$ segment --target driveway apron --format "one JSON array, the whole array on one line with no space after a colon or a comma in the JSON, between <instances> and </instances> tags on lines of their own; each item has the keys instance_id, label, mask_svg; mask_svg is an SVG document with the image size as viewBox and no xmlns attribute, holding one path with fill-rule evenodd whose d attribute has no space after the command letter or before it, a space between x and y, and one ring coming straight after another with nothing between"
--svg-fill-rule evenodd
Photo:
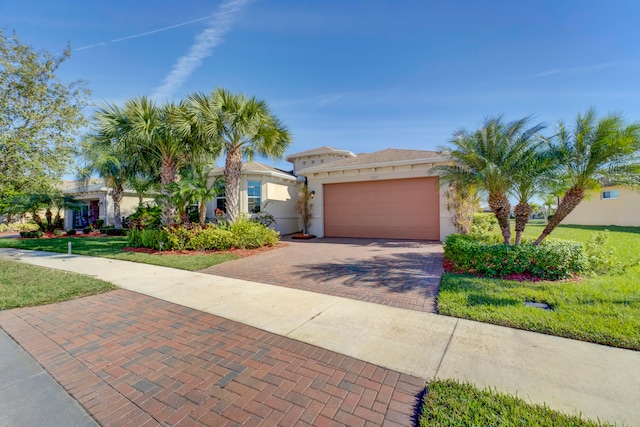
<instances>
[{"instance_id":1,"label":"driveway apron","mask_svg":"<svg viewBox=\"0 0 640 427\"><path fill-rule=\"evenodd\" d=\"M438 288L443 269L443 248L439 242L380 239L326 238L303 241L284 238L287 246L259 254L210 267L200 272L209 274L293 288L425 312L435 312Z\"/></svg>"}]
</instances>

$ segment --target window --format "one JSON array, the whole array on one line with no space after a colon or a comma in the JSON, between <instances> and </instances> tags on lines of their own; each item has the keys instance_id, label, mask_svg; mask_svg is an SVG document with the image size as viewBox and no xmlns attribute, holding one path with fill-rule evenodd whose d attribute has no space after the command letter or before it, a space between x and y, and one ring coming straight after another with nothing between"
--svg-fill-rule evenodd
<instances>
[{"instance_id":1,"label":"window","mask_svg":"<svg viewBox=\"0 0 640 427\"><path fill-rule=\"evenodd\" d=\"M219 209L226 213L226 197L225 188L223 184L218 187L217 191L218 193L216 199L216 209Z\"/></svg>"},{"instance_id":2,"label":"window","mask_svg":"<svg viewBox=\"0 0 640 427\"><path fill-rule=\"evenodd\" d=\"M619 196L618 190L610 190L608 191L603 191L601 197L603 199L617 199Z\"/></svg>"},{"instance_id":3,"label":"window","mask_svg":"<svg viewBox=\"0 0 640 427\"><path fill-rule=\"evenodd\" d=\"M259 213L261 204L261 182L257 181L248 181L248 213Z\"/></svg>"}]
</instances>

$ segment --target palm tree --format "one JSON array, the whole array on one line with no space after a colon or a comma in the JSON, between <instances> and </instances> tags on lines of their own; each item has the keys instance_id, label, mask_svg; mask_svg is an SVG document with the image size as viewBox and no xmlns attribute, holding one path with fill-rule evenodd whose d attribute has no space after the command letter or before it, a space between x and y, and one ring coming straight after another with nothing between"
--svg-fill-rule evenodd
<instances>
[{"instance_id":1,"label":"palm tree","mask_svg":"<svg viewBox=\"0 0 640 427\"><path fill-rule=\"evenodd\" d=\"M205 165L197 165L188 171L188 180L190 181L191 189L194 199L198 204L199 220L199 224L202 228L205 226L207 210L206 202L218 196L223 179L222 175L217 177L210 184L209 173L212 167Z\"/></svg>"},{"instance_id":2,"label":"palm tree","mask_svg":"<svg viewBox=\"0 0 640 427\"><path fill-rule=\"evenodd\" d=\"M185 126L185 133L190 128L194 136L204 144L215 144L226 156L224 175L226 186L226 208L229 221L234 223L240 215L239 200L242 163L244 159L250 159L256 155L280 159L291 142L291 134L283 124L274 116L265 102L254 97L248 98L243 94L235 94L219 87L209 95L198 93L188 96L185 103L189 114L181 119Z\"/></svg>"},{"instance_id":3,"label":"palm tree","mask_svg":"<svg viewBox=\"0 0 640 427\"><path fill-rule=\"evenodd\" d=\"M611 114L600 119L592 107L583 115L579 114L576 119L573 128L569 129L561 121L558 125L557 142L556 147L561 154L561 165L560 176L565 180L568 188L560 200L555 213L534 244L540 244L583 199L587 190L599 188L603 179L615 182L629 182L629 176L637 175L640 170L640 123L626 124L618 114Z\"/></svg>"},{"instance_id":4,"label":"palm tree","mask_svg":"<svg viewBox=\"0 0 640 427\"><path fill-rule=\"evenodd\" d=\"M122 109L114 105L107 104L98 111L97 116L98 125L104 135L118 145L118 150L148 161L160 163L160 176L162 199L162 221L164 225L174 223L176 218L176 210L171 201L169 185L178 181L178 171L190 161L213 161L217 148L208 140L191 138L189 123L175 121L175 117L184 117L184 113L176 104L157 105L145 96L140 98L128 100Z\"/></svg>"},{"instance_id":5,"label":"palm tree","mask_svg":"<svg viewBox=\"0 0 640 427\"><path fill-rule=\"evenodd\" d=\"M124 186L135 173L131 164L127 162L128 156L116 151L117 145L111 144L109 139L104 140L104 135L96 133L87 136L81 145L81 156L84 162L79 171L80 178L86 185L89 181L94 173L98 175L105 180L105 184L111 191L111 195L113 203L114 225L117 229L122 228L121 217L121 210L120 206L124 195Z\"/></svg>"},{"instance_id":6,"label":"palm tree","mask_svg":"<svg viewBox=\"0 0 640 427\"><path fill-rule=\"evenodd\" d=\"M478 186L472 183L467 183L455 181L449 181L449 186L445 192L446 202L446 207L448 211L453 213L452 222L458 233L463 234L469 234L472 227L474 214L479 211L481 198L480 192Z\"/></svg>"},{"instance_id":7,"label":"palm tree","mask_svg":"<svg viewBox=\"0 0 640 427\"><path fill-rule=\"evenodd\" d=\"M500 116L496 118L488 118L479 129L471 133L463 130L456 131L453 138L450 142L454 148L444 150L453 160L453 164L433 168L440 173L444 182L455 182L469 185L474 184L487 193L489 206L497 218L505 244L510 244L510 214L511 206L507 195L514 185L514 177L521 165L522 156L530 149L534 139L543 128L543 124L538 124L528 129L524 129L531 118L527 117L505 124Z\"/></svg>"},{"instance_id":8,"label":"palm tree","mask_svg":"<svg viewBox=\"0 0 640 427\"><path fill-rule=\"evenodd\" d=\"M525 151L521 158L519 166L513 176L514 184L510 193L519 201L514 209L515 225L516 236L515 241L516 245L520 244L524 231L532 212L532 204L530 204L531 199L536 195L541 194L544 190L548 188L553 179L553 173L559 166L559 162L558 153L553 150L541 150L538 144L534 144L529 150Z\"/></svg>"}]
</instances>

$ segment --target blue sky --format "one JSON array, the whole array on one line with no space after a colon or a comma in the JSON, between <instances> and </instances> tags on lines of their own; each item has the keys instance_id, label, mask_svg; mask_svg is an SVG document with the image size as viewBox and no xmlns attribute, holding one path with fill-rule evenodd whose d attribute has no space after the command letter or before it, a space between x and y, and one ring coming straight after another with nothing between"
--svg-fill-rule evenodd
<instances>
[{"instance_id":1,"label":"blue sky","mask_svg":"<svg viewBox=\"0 0 640 427\"><path fill-rule=\"evenodd\" d=\"M87 79L96 103L107 101L121 103L134 96L149 95L161 100L177 100L194 91L208 92L219 86L265 99L295 137L288 153L329 145L359 153L389 148L432 149L445 145L456 128L474 129L486 116L504 114L507 120L534 114L535 121L551 125L559 119L569 120L592 105L602 113L618 111L630 121L640 120L640 4L636 1L414 1L370 0L354 1L235 0L223 1L113 0L106 2L0 0L1 25L8 31L15 30L22 41L38 49L60 52L70 42L73 55L58 74L64 81ZM278 167L288 167L285 161L266 161Z\"/></svg>"}]
</instances>

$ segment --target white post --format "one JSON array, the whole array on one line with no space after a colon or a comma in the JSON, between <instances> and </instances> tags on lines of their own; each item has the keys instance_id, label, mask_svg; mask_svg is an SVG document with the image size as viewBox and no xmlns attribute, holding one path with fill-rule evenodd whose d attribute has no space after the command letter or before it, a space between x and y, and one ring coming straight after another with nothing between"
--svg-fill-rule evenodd
<instances>
[{"instance_id":1,"label":"white post","mask_svg":"<svg viewBox=\"0 0 640 427\"><path fill-rule=\"evenodd\" d=\"M68 255L71 255L72 253L72 242L70 241L68 241Z\"/></svg>"}]
</instances>

